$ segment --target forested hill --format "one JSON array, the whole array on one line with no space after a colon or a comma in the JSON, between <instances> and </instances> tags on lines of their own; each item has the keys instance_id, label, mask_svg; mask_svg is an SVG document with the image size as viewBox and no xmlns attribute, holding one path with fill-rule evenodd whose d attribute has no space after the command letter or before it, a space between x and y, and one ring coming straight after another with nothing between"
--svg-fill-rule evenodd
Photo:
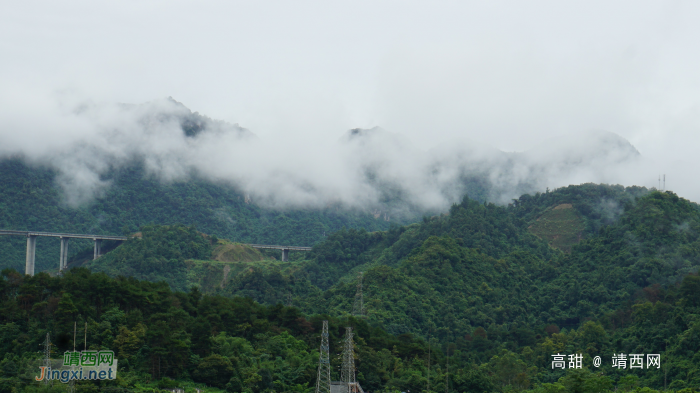
<instances>
[{"instance_id":1,"label":"forested hill","mask_svg":"<svg viewBox=\"0 0 700 393\"><path fill-rule=\"evenodd\" d=\"M431 391L464 392L591 392L671 390L689 392L700 383L700 321L696 317L700 312L700 211L696 205L672 193L614 186L581 185L521 198L509 206L486 205L466 198L442 216L426 217L422 222L381 232L347 229L332 234L303 259L299 253L292 262L255 260L255 254L231 263L221 259L219 249L230 244L185 226L146 226L141 235L87 266L116 275L122 272L151 280L165 280L175 289L196 282L208 295L195 288L174 294L166 283L153 284L125 278L112 279L79 268L61 279L42 275L29 279L5 271L3 310L6 348L31 345L29 335L21 342L8 338L32 325L40 337L42 318L59 328L72 318L87 319L103 340L95 345L123 347L128 365L124 388L149 375L163 385L203 382L235 392L313 391L319 320L331 318L336 346L344 324L357 328L358 380L367 391L425 391L430 380ZM581 239L565 251L549 245L549 240L538 237L535 222L580 220ZM661 354L660 368L622 369L610 367L613 354ZM552 369L552 354L583 354L583 369ZM363 272L364 318L352 318L359 272ZM557 207L573 214L563 217L548 214ZM601 369L591 366L594 355L603 358ZM236 296L244 295L266 305L260 305ZM160 355L161 368L153 368Z\"/></svg>"},{"instance_id":2,"label":"forested hill","mask_svg":"<svg viewBox=\"0 0 700 393\"><path fill-rule=\"evenodd\" d=\"M587 319L596 318L629 302L641 289L655 285L668 286L679 282L685 275L697 272L700 256L695 245L699 235L700 213L696 205L671 193L651 192L634 188L585 185L522 198L520 203L505 207L480 203L466 198L460 205L454 205L448 214L404 227L397 227L385 232L339 231L315 247L309 259L288 275L276 270L253 270L247 277L239 277L223 290L233 294L245 294L262 301L280 301L286 292L300 291L297 302L310 311L320 312L330 305L340 311L351 312L357 273L363 272L368 315L385 323L390 332L419 331L423 334L445 328L444 338L453 338L476 326L516 323L574 326ZM527 220L527 212L539 210L546 214L548 203L558 206L569 201L582 223L581 240L567 253L552 247L532 232L537 215ZM566 200L565 195L574 193L576 188L595 196L578 200ZM308 298L309 286L326 291L322 296ZM595 228L604 219L609 223L595 231L584 228ZM615 216L603 216L615 204ZM443 313L444 309L455 309L454 313ZM471 310L457 318L460 310Z\"/></svg>"},{"instance_id":3,"label":"forested hill","mask_svg":"<svg viewBox=\"0 0 700 393\"><path fill-rule=\"evenodd\" d=\"M425 368L415 362L428 354L427 343L410 335L393 336L360 320L319 315L306 317L294 308L279 306L264 306L247 299L205 295L195 289L187 292L172 292L166 284L122 278L112 279L103 274L92 274L88 269L74 269L61 277L51 277L43 272L31 278L6 269L0 277L0 392L66 392L64 384L43 385L33 381L42 353L37 351L48 333L52 339L52 358L59 358L76 345L82 349L84 336L89 350L112 349L119 360L118 378L106 381L78 381L75 387L77 392L166 392L160 389L186 388L190 391L222 392L313 392L316 378L322 320L329 320L332 379L338 381L340 361L336 354L342 351L342 341L347 326L354 327L357 358L357 376L368 390L418 388L423 381L414 377ZM489 389L491 383L482 371L467 368L461 371L453 370L453 378L458 378L457 389L477 385ZM80 343L75 343L72 334L75 321L80 328ZM440 358L439 351L432 349L433 367Z\"/></svg>"},{"instance_id":4,"label":"forested hill","mask_svg":"<svg viewBox=\"0 0 700 393\"><path fill-rule=\"evenodd\" d=\"M310 246L321 240L327 235L344 227L372 230L387 229L391 223L377 212L345 209L335 206L318 209L296 209L278 210L261 207L233 188L194 177L186 181L165 183L147 174L142 164L138 163L110 171L103 180L111 182L100 197L77 208L66 205L65 200L56 184L57 173L50 169L26 165L22 159L0 159L0 229L106 234L121 235L138 231L139 227L150 223L194 225L203 232L240 242ZM24 265L25 251L24 239L12 237L0 237L0 267L11 267L21 271ZM37 243L37 271L58 268L59 240L42 238ZM69 250L73 256L80 249L89 245L89 241L72 240Z\"/></svg>"},{"instance_id":5,"label":"forested hill","mask_svg":"<svg viewBox=\"0 0 700 393\"><path fill-rule=\"evenodd\" d=\"M466 199L442 217L425 218L424 222L379 233L350 230L340 231L315 247L310 262L287 275L278 270L255 270L221 290L230 294L245 294L264 301L282 300L285 292L296 293L292 301L308 312L330 312L343 316L353 312L358 274L362 270L364 303L368 320L395 334L410 333L437 337L442 343L454 343L471 362L482 363L505 349L521 354L514 357L529 365L528 357L539 357L541 367L547 367L547 344L554 353L567 349L578 334L594 336L585 353L610 357L615 353L664 353L668 360L675 388L700 383L688 374L700 371L700 358L687 363L686 356L700 349L700 342L687 341L696 327L691 309L700 261L700 212L697 205L668 192L650 192L644 189L587 185L581 191L599 190L594 198L580 198L575 187L523 198L507 208ZM551 247L531 232L538 216L561 204L570 205L582 223L580 241L565 252ZM636 373L642 384L661 388L661 375ZM566 333L558 344L548 341L546 337L560 331ZM309 292L309 286L325 291ZM580 329L593 329L583 334ZM567 199L567 194L579 197Z\"/></svg>"}]
</instances>

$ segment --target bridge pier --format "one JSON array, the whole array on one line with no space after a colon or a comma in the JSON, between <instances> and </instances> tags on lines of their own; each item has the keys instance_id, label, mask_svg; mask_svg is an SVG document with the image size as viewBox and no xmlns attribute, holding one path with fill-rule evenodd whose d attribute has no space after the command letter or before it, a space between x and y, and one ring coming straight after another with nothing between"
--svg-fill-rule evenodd
<instances>
[{"instance_id":1,"label":"bridge pier","mask_svg":"<svg viewBox=\"0 0 700 393\"><path fill-rule=\"evenodd\" d=\"M28 275L33 276L35 271L35 261L36 241L37 235L27 235L27 248L25 268L25 274Z\"/></svg>"},{"instance_id":2,"label":"bridge pier","mask_svg":"<svg viewBox=\"0 0 700 393\"><path fill-rule=\"evenodd\" d=\"M101 245L102 239L94 239L94 255L93 260L95 260L101 256Z\"/></svg>"},{"instance_id":3,"label":"bridge pier","mask_svg":"<svg viewBox=\"0 0 700 393\"><path fill-rule=\"evenodd\" d=\"M68 241L70 238L83 239L92 239L95 243L94 258L96 259L102 255L101 244L102 240L110 240L123 242L129 239L124 236L85 234L60 233L29 231L6 230L0 229L0 235L22 236L27 237L27 249L25 265L25 274L33 276L35 272L36 238L41 236L48 237L60 238L61 244L61 252L59 260L59 273L66 269L68 264Z\"/></svg>"},{"instance_id":4,"label":"bridge pier","mask_svg":"<svg viewBox=\"0 0 700 393\"><path fill-rule=\"evenodd\" d=\"M289 261L289 251L310 251L313 249L310 247L295 246L273 245L251 244L247 244L247 246L258 249L273 249L282 251L282 256L281 261L285 262Z\"/></svg>"},{"instance_id":5,"label":"bridge pier","mask_svg":"<svg viewBox=\"0 0 700 393\"><path fill-rule=\"evenodd\" d=\"M67 268L68 260L68 242L69 238L67 237L60 237L61 243L61 250L59 266L59 273L63 271L63 270Z\"/></svg>"}]
</instances>

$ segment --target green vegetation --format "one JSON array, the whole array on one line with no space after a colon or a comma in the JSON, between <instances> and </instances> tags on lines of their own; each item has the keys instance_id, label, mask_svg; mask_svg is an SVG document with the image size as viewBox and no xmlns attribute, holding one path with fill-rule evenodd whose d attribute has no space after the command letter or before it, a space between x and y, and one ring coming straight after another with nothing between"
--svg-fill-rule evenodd
<instances>
[{"instance_id":1,"label":"green vegetation","mask_svg":"<svg viewBox=\"0 0 700 393\"><path fill-rule=\"evenodd\" d=\"M276 271L282 274L288 275L299 269L298 263L278 261L265 256L259 250L237 243L233 243L200 233L195 228L182 225L144 226L136 236L128 240L121 246L94 261L89 260L81 264L95 272L104 272L113 277L126 276L154 282L163 281L167 282L173 290L185 291L196 285L203 292L215 293L228 283L241 281L240 277L262 271ZM265 298L274 303L275 299Z\"/></svg>"},{"instance_id":2,"label":"green vegetation","mask_svg":"<svg viewBox=\"0 0 700 393\"><path fill-rule=\"evenodd\" d=\"M94 273L79 268L59 279L42 274L30 279L5 271L1 332L10 332L0 343L6 351L38 345L46 328L59 335L72 320L87 321L98 332L107 331L103 321L126 328L124 337L116 327L99 345L117 347L127 342L128 364L118 385L140 392L149 387L204 383L233 392L312 391L314 383L320 321L331 319L333 351L338 352L344 325L353 325L357 332L357 378L366 391L426 391L430 379L430 392L535 392L690 391L700 385L700 275L700 208L670 192L589 184L520 197L507 207L465 199L443 215L424 218L421 222L380 231L346 228L330 234L307 254L298 253L290 263L273 260L270 254L203 234L190 225L143 225L140 238L131 239L96 261L86 264ZM613 354L661 354L661 368L621 370L611 367ZM552 369L552 354L582 354L582 369ZM351 317L359 272L363 272L363 287L366 318ZM20 371L1 375L7 386L22 386ZM119 294L110 299L77 287ZM600 369L591 365L594 355L603 358ZM160 354L160 370L156 374L154 354ZM162 371L166 349L171 359ZM123 319L108 319L120 310ZM138 309L142 319L129 316ZM336 371L338 357L331 356Z\"/></svg>"},{"instance_id":3,"label":"green vegetation","mask_svg":"<svg viewBox=\"0 0 700 393\"><path fill-rule=\"evenodd\" d=\"M250 262L261 261L265 259L262 253L258 250L242 244L233 243L223 240L219 240L214 244L215 248L212 254L212 259L217 261L228 262Z\"/></svg>"},{"instance_id":4,"label":"green vegetation","mask_svg":"<svg viewBox=\"0 0 700 393\"><path fill-rule=\"evenodd\" d=\"M550 245L565 252L570 252L572 246L580 242L583 238L584 222L571 204L560 204L547 210L534 222L528 227L529 231L539 237L548 241Z\"/></svg>"},{"instance_id":5,"label":"green vegetation","mask_svg":"<svg viewBox=\"0 0 700 393\"><path fill-rule=\"evenodd\" d=\"M650 192L647 188L637 186L625 187L618 185L600 185L589 183L580 185L574 185L560 188L552 192L540 193L533 195L525 194L518 198L513 200L510 206L514 214L528 222L532 222L542 215L548 209L563 204L571 204L585 223L584 235L596 234L603 226L614 224L625 210L625 206Z\"/></svg>"},{"instance_id":6,"label":"green vegetation","mask_svg":"<svg viewBox=\"0 0 700 393\"><path fill-rule=\"evenodd\" d=\"M332 206L322 209L299 209L279 210L261 207L233 187L195 177L177 182L163 182L149 175L141 164L137 163L118 169L111 169L101 180L111 183L96 199L77 208L66 205L61 189L57 185L57 173L51 169L27 166L22 159L0 159L0 229L5 229L122 235L135 233L142 226L153 223L194 225L205 233L243 243L282 244L310 246L323 239L327 235L344 227L377 230L387 229L390 223L367 212ZM13 268L21 272L24 267L26 240L19 237L1 236L0 241L0 268ZM42 238L37 241L37 271L56 271L58 267L59 239ZM69 249L74 260L77 252L91 245L90 240L72 240Z\"/></svg>"},{"instance_id":7,"label":"green vegetation","mask_svg":"<svg viewBox=\"0 0 700 393\"><path fill-rule=\"evenodd\" d=\"M293 301L307 313L327 312L347 316L352 309L357 272L364 271L364 294L369 323L385 327L391 334L411 333L434 337L443 345L454 345L464 362L489 368L494 357L506 356L518 371L501 382L501 390L537 387L542 391L557 391L574 385L597 389L606 385L622 387L629 379L639 386L664 387L664 380L675 389L698 385L693 376L700 368L692 352L682 352L689 343L681 344L693 335L695 309L684 308L693 296L691 288L700 264L700 211L696 205L671 193L598 186L598 196L621 195L619 201L607 198L603 204L590 200L570 201L580 220L577 227L588 237L563 254L528 232L533 221L552 210L538 205L553 202L558 206L568 202L565 197L573 188L522 198L528 202L503 207L466 200L452 208L449 215L424 219L422 223L383 232L339 231L314 248L311 260L300 263L300 269L287 276L263 271L250 276L259 292L246 291L246 295L264 302L288 292L294 293ZM575 376L551 371L550 355L565 351L585 354L591 372L591 357L598 353L609 362L604 374L588 373ZM618 372L609 368L612 353L662 353L666 370ZM235 296L249 282L242 280L227 285L223 292ZM612 217L617 219L605 227L596 225ZM314 296L308 285L324 290ZM598 206L580 212L575 206ZM606 216L612 206L619 210ZM590 337L587 341L577 338L581 335Z\"/></svg>"},{"instance_id":8,"label":"green vegetation","mask_svg":"<svg viewBox=\"0 0 700 393\"><path fill-rule=\"evenodd\" d=\"M0 280L0 350L3 356L0 366L0 391L66 391L62 383L46 388L31 380L36 370L28 368L30 361L41 357L41 345L47 331L53 336L53 356L58 359L63 352L73 348L73 323L83 326L88 323L88 349L114 349L120 365L118 377L115 381L77 382L77 391L108 391L153 392L159 388L196 387L207 391L256 392L286 391L311 392L315 384L322 319L329 320L332 378L338 380L340 342L347 326L353 326L356 333L357 373L365 388L372 391L408 389L419 390L425 378L418 377L426 368L421 360L427 356L427 343L410 335L393 336L360 320L317 315L306 319L297 309L279 305L263 306L243 298L231 298L202 294L196 289L186 292L172 292L166 283L154 283L128 278L113 279L101 273L93 273L83 268L75 268L62 277L51 277L43 272L31 278L6 269Z\"/></svg>"},{"instance_id":9,"label":"green vegetation","mask_svg":"<svg viewBox=\"0 0 700 393\"><path fill-rule=\"evenodd\" d=\"M175 289L183 290L188 289L186 260L191 259L201 260L210 258L212 251L212 246L208 240L193 228L180 225L173 226L148 226L141 228L140 236L129 239L124 246L119 247L95 261L90 262L86 265L95 271L104 271L114 276L121 275L152 281L166 281Z\"/></svg>"}]
</instances>

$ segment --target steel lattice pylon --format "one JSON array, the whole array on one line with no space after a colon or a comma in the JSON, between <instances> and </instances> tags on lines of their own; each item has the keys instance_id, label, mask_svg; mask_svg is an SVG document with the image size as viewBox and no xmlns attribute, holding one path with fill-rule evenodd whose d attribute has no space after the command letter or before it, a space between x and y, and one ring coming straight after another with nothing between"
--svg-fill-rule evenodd
<instances>
[{"instance_id":1,"label":"steel lattice pylon","mask_svg":"<svg viewBox=\"0 0 700 393\"><path fill-rule=\"evenodd\" d=\"M364 273L360 272L358 278L357 291L356 291L352 315L361 318L365 317L365 312L363 302L363 274Z\"/></svg>"},{"instance_id":2,"label":"steel lattice pylon","mask_svg":"<svg viewBox=\"0 0 700 393\"><path fill-rule=\"evenodd\" d=\"M328 321L323 321L323 326L322 330L319 362L317 380L315 393L330 393L330 387L331 383L330 374L329 345Z\"/></svg>"},{"instance_id":3,"label":"steel lattice pylon","mask_svg":"<svg viewBox=\"0 0 700 393\"><path fill-rule=\"evenodd\" d=\"M342 382L343 393L352 393L351 387L352 387L356 384L355 377L354 350L352 327L346 327L346 336L344 342L344 347L342 355L341 382Z\"/></svg>"}]
</instances>

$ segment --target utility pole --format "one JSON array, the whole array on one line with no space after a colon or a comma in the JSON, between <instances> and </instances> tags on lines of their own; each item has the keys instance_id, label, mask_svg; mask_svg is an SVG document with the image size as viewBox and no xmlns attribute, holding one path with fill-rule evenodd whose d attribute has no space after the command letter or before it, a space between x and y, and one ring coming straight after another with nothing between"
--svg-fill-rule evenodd
<instances>
[{"instance_id":1,"label":"utility pole","mask_svg":"<svg viewBox=\"0 0 700 393\"><path fill-rule=\"evenodd\" d=\"M330 374L329 345L328 321L324 319L321 337L320 353L317 380L315 393L330 393L330 384L331 386Z\"/></svg>"},{"instance_id":2,"label":"utility pole","mask_svg":"<svg viewBox=\"0 0 700 393\"><path fill-rule=\"evenodd\" d=\"M353 327L346 327L346 334L342 356L341 381L343 385L342 393L353 393L355 385L354 346L352 328Z\"/></svg>"},{"instance_id":3,"label":"utility pole","mask_svg":"<svg viewBox=\"0 0 700 393\"><path fill-rule=\"evenodd\" d=\"M353 316L360 318L364 318L365 316L364 312L363 297L363 274L361 271L358 276L358 280L357 289L355 296L353 308L353 313L352 311Z\"/></svg>"}]
</instances>

